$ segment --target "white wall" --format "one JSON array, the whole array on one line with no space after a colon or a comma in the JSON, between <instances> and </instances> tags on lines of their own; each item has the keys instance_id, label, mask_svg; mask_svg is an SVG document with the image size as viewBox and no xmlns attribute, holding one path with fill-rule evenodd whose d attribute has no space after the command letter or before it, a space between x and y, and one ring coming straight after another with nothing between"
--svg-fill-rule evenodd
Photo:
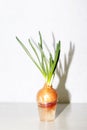
<instances>
[{"instance_id":1,"label":"white wall","mask_svg":"<svg viewBox=\"0 0 87 130\"><path fill-rule=\"evenodd\" d=\"M51 44L53 39L52 38L52 32L54 33L56 41L61 39L61 54L60 58L62 62L62 65L64 65L64 54L68 55L68 53L70 45L70 40L75 47L75 49L71 64L69 68L69 71L67 79L65 86L66 88L69 92L71 96L71 102L87 102L87 46L87 1L85 0L29 0L0 0L0 102L8 102L6 101L13 102L17 101L28 102L35 102L36 100L36 94L39 88L40 89L43 85L44 81L42 76L22 49L18 43L15 38L16 35L20 37L21 40L27 43L27 39L32 36L37 42L38 40L38 31L40 30L43 36L43 39L49 44ZM57 75L54 80L54 85L56 88L56 86L59 82Z\"/></svg>"}]
</instances>

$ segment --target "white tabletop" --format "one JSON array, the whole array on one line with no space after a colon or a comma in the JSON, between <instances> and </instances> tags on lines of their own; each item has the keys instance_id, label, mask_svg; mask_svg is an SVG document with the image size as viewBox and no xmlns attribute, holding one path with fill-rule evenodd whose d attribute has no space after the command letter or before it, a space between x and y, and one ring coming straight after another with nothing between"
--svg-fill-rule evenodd
<instances>
[{"instance_id":1,"label":"white tabletop","mask_svg":"<svg viewBox=\"0 0 87 130\"><path fill-rule=\"evenodd\" d=\"M56 117L55 121L51 122L43 122L39 121L39 119L37 105L33 103L0 103L0 130L87 130L87 104L82 103L78 104L58 104L58 106L57 110Z\"/></svg>"}]
</instances>

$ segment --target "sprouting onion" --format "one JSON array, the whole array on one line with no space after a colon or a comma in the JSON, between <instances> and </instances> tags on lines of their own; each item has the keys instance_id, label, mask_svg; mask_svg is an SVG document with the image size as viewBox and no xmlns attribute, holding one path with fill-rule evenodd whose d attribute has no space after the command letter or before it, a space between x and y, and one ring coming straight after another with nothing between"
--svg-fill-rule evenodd
<instances>
[{"instance_id":1,"label":"sprouting onion","mask_svg":"<svg viewBox=\"0 0 87 130\"><path fill-rule=\"evenodd\" d=\"M53 78L55 74L55 69L56 69L60 54L60 43L61 45L60 40L56 45L56 46L54 54L54 59L53 56L46 44L43 42L42 37L40 32L39 31L39 36L40 40L37 45L35 42L31 42L31 41L32 40L28 39L29 44L31 47L36 56L37 60L37 62L32 55L29 50L17 36L16 38L17 40L20 44L26 53L37 67L42 74L45 79L46 83L51 86ZM49 54L49 59L47 59L45 52L44 54L43 44L44 44ZM38 53L39 50L40 56Z\"/></svg>"}]
</instances>

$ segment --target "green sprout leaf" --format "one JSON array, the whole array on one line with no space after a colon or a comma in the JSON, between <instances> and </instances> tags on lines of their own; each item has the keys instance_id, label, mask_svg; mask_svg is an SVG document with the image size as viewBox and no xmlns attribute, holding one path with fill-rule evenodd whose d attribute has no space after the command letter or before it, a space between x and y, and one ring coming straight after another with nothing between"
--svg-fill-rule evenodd
<instances>
[{"instance_id":1,"label":"green sprout leaf","mask_svg":"<svg viewBox=\"0 0 87 130\"><path fill-rule=\"evenodd\" d=\"M51 85L53 78L55 74L55 69L56 69L60 54L60 43L61 45L60 41L58 42L55 49L54 58L53 57L53 56L47 45L43 42L41 34L39 31L39 36L40 40L37 45L36 42L35 44L34 42L32 43L30 39L28 40L29 44L31 47L33 51L36 56L38 62L36 62L36 61L31 54L29 50L21 41L17 36L16 38L17 40L26 53L30 58L42 74L44 77L46 81L49 85ZM44 54L43 44L44 43L45 46L47 51L48 51L49 55L49 61L48 58L46 56L45 52ZM39 50L40 56L38 53ZM33 46L33 43L34 43L34 44ZM36 49L37 47L37 51Z\"/></svg>"}]
</instances>

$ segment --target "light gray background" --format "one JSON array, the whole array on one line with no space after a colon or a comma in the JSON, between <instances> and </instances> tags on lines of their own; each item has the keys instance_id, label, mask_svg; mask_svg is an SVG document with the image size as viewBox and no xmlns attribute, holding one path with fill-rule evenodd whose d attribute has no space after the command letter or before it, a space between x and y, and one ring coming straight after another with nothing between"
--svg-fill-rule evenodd
<instances>
[{"instance_id":1,"label":"light gray background","mask_svg":"<svg viewBox=\"0 0 87 130\"><path fill-rule=\"evenodd\" d=\"M34 40L37 41L39 40L38 35L38 31L40 30L42 34L44 39L49 46L53 43L52 32L54 33L55 39L56 41L61 40L61 55L60 57L62 66L64 67L65 65L65 58L64 56L65 54L68 60L71 64L69 65L68 69L69 70L65 69L65 74L67 71L67 75L65 75L66 80L65 78L64 80L64 71L62 74L62 81L61 84L58 75L56 75L53 84L56 89L59 86L63 87L64 86L63 90L65 90L65 95L66 101L67 99L67 94L66 93L69 93L71 103L72 102L87 102L87 1L85 0L30 0L0 0L0 102L13 102L17 101L17 102L21 101L22 102L36 102L36 94L39 89L43 86L44 82L44 80L42 76L25 53L17 42L14 36L18 36L23 41L27 44L27 39L32 36ZM72 56L70 60L68 58L68 52L70 51ZM72 42L72 46L70 48L70 42ZM62 90L59 90L61 94L62 94ZM74 52L73 49L73 45L74 47Z\"/></svg>"}]
</instances>

